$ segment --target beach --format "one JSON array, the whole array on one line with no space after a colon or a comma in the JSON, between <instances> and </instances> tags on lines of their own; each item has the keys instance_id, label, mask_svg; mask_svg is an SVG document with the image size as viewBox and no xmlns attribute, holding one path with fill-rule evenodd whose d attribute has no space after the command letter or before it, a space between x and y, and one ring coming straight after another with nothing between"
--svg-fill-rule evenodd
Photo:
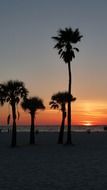
<instances>
[{"instance_id":1,"label":"beach","mask_svg":"<svg viewBox=\"0 0 107 190\"><path fill-rule=\"evenodd\" d=\"M85 190L96 189L98 190L107 189L107 132L94 132L89 134L86 132L73 132L72 134L73 146L61 145L57 144L58 132L41 132L35 135L35 145L29 145L29 132L17 132L17 147L13 148L10 147L11 141L11 134L3 131L0 135L0 190L33 190L35 189L40 190L44 189L57 190L55 189L64 190ZM66 138L66 132L65 134L65 140Z\"/></svg>"}]
</instances>

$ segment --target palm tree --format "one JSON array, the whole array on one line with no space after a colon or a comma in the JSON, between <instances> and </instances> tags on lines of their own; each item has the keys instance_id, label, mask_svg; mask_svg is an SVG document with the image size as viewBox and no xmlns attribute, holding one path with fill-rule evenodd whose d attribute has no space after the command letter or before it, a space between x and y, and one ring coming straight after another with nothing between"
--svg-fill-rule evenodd
<instances>
[{"instance_id":1,"label":"palm tree","mask_svg":"<svg viewBox=\"0 0 107 190\"><path fill-rule=\"evenodd\" d=\"M2 85L0 83L0 105L3 106L5 101L5 94L2 88L1 89Z\"/></svg>"},{"instance_id":2,"label":"palm tree","mask_svg":"<svg viewBox=\"0 0 107 190\"><path fill-rule=\"evenodd\" d=\"M5 102L7 102L11 105L12 111L13 124L12 129L12 139L11 146L14 147L16 146L16 107L21 100L22 99L23 99L27 96L28 92L28 91L25 87L24 83L22 81L14 80L16 81L9 80L8 82L1 84L0 85L0 98L1 96L0 101L3 106Z\"/></svg>"},{"instance_id":3,"label":"palm tree","mask_svg":"<svg viewBox=\"0 0 107 190\"><path fill-rule=\"evenodd\" d=\"M57 109L61 110L62 114L62 119L59 135L58 140L58 144L63 144L64 129L66 114L66 103L68 102L69 96L68 92L59 92L55 94L51 97L51 99L50 103L49 103L51 107L49 108ZM74 101L77 99L71 95L70 96L70 101Z\"/></svg>"},{"instance_id":4,"label":"palm tree","mask_svg":"<svg viewBox=\"0 0 107 190\"><path fill-rule=\"evenodd\" d=\"M31 117L31 121L30 136L30 144L34 144L35 143L34 132L34 128L35 124L34 126L35 114L36 114L38 109L45 109L45 107L42 100L38 97L32 97L25 99L21 104L22 108L26 111L27 110Z\"/></svg>"},{"instance_id":5,"label":"palm tree","mask_svg":"<svg viewBox=\"0 0 107 190\"><path fill-rule=\"evenodd\" d=\"M73 47L73 44L75 44L81 40L82 36L80 34L79 29L77 29L74 31L73 32L72 28L65 28L64 30L60 29L58 32L58 35L51 38L54 39L56 41L56 45L53 47L56 48L58 51L59 56L60 54L60 59L61 57L64 61L64 62L68 64L68 73L69 77L68 90L69 95L71 95L71 84L72 80L71 75L71 62L75 57L75 51L79 52L79 49L75 47ZM71 133L71 102L69 98L68 103L68 123L67 140L67 144L72 144Z\"/></svg>"}]
</instances>

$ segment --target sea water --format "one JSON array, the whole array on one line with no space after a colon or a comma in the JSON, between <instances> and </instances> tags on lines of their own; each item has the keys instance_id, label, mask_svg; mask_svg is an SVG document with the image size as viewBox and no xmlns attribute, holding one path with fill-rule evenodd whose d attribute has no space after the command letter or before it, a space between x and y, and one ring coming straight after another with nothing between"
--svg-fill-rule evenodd
<instances>
[{"instance_id":1,"label":"sea water","mask_svg":"<svg viewBox=\"0 0 107 190\"><path fill-rule=\"evenodd\" d=\"M72 131L75 132L102 132L107 131L107 126L100 125L92 126L85 126L77 125L73 125L71 128ZM60 126L56 125L38 125L36 126L35 127L35 132L59 132L60 128ZM17 132L29 132L30 130L30 126L22 125L18 126L17 127ZM0 126L0 131L3 132L8 132L12 130L12 126ZM66 125L64 131L67 131L67 127Z\"/></svg>"}]
</instances>

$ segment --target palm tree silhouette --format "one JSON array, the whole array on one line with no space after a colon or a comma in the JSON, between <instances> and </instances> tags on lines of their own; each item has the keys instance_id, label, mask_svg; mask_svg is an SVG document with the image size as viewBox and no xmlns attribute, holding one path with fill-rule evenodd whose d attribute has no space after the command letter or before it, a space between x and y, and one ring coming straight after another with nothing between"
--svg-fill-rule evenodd
<instances>
[{"instance_id":1,"label":"palm tree silhouette","mask_svg":"<svg viewBox=\"0 0 107 190\"><path fill-rule=\"evenodd\" d=\"M64 129L66 114L66 104L68 101L68 99L70 99L70 101L74 101L77 99L71 95L70 94L70 98L69 95L69 93L67 92L59 92L57 93L53 95L52 94L51 100L49 104L51 109L57 109L61 110L62 114L62 119L59 135L58 140L58 144L63 144Z\"/></svg>"},{"instance_id":2,"label":"palm tree silhouette","mask_svg":"<svg viewBox=\"0 0 107 190\"><path fill-rule=\"evenodd\" d=\"M16 81L9 80L8 82L1 84L0 85L0 97L1 97L0 99L1 105L4 105L5 102L7 102L11 105L12 111L13 124L12 129L12 139L11 146L14 147L16 146L16 107L21 100L22 99L23 99L27 96L28 92L28 91L25 87L24 83L22 81L14 80Z\"/></svg>"},{"instance_id":3,"label":"palm tree silhouette","mask_svg":"<svg viewBox=\"0 0 107 190\"><path fill-rule=\"evenodd\" d=\"M42 100L38 97L32 97L25 99L21 104L22 108L26 111L27 110L31 117L31 121L30 136L30 144L34 144L35 142L34 132L34 128L35 124L34 126L35 114L36 114L38 109L45 109L45 107Z\"/></svg>"},{"instance_id":4,"label":"palm tree silhouette","mask_svg":"<svg viewBox=\"0 0 107 190\"><path fill-rule=\"evenodd\" d=\"M80 34L79 29L77 29L74 31L73 32L72 28L65 28L64 30L60 29L58 32L58 35L51 38L54 39L56 41L56 45L53 47L56 48L58 51L58 53L60 56L68 66L68 73L69 77L68 90L69 96L71 93L71 84L72 80L71 75L71 64L70 64L73 59L74 57L75 59L75 51L79 52L79 49L75 47L73 47L73 44L75 44L81 40L82 36ZM68 104L68 123L67 140L67 144L72 144L71 133L71 102L69 99Z\"/></svg>"}]
</instances>

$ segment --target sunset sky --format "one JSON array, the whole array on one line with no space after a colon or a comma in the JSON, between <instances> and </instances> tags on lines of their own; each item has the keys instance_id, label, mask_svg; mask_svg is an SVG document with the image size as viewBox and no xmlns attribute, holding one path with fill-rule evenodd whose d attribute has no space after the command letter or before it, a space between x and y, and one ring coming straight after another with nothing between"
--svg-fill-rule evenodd
<instances>
[{"instance_id":1,"label":"sunset sky","mask_svg":"<svg viewBox=\"0 0 107 190\"><path fill-rule=\"evenodd\" d=\"M51 95L59 91L65 91L68 87L68 74L67 65L58 57L57 50L53 49L54 41L50 38L56 35L57 30L61 28L70 27L74 30L78 27L82 36L82 40L76 45L80 50L80 52L76 54L76 58L72 62L72 94L78 99L72 105L72 123L75 124L89 125L94 124L107 124L107 1L105 0L0 0L0 82L4 82L11 79L13 80L17 79L22 80L29 91L29 96L38 96L43 99L46 107L46 111L39 111L37 114L37 124L59 124L61 117L60 111L50 110L49 103ZM6 119L10 108L6 105L0 109L0 125L6 123ZM19 108L21 116L19 124L25 124L30 122L29 115Z\"/></svg>"}]
</instances>

